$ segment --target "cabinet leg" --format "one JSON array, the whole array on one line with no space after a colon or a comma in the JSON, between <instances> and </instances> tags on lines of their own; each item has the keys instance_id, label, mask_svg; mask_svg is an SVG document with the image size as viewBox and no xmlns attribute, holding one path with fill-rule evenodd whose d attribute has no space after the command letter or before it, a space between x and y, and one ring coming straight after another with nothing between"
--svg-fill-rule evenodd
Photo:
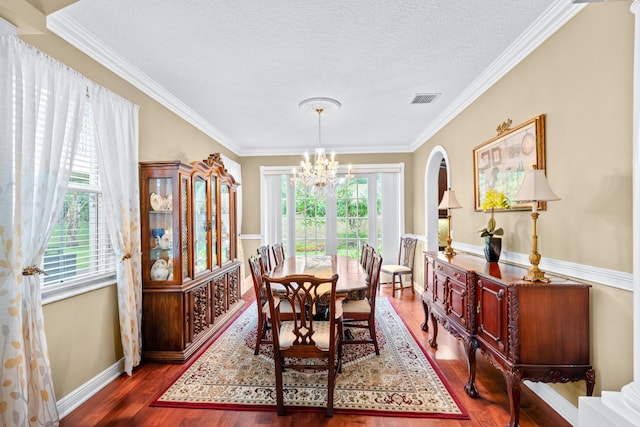
<instances>
[{"instance_id":1,"label":"cabinet leg","mask_svg":"<svg viewBox=\"0 0 640 427\"><path fill-rule=\"evenodd\" d=\"M427 303L424 300L422 301L425 318L424 322L421 326L421 329L426 332L428 332L429 328L428 324L429 314L429 308Z\"/></svg>"},{"instance_id":2,"label":"cabinet leg","mask_svg":"<svg viewBox=\"0 0 640 427\"><path fill-rule=\"evenodd\" d=\"M465 392L471 397L475 398L479 396L479 393L475 384L476 366L476 351L478 347L477 339L471 338L469 340L464 342L465 349L467 353L468 371L469 375L467 384L464 387Z\"/></svg>"},{"instance_id":3,"label":"cabinet leg","mask_svg":"<svg viewBox=\"0 0 640 427\"><path fill-rule=\"evenodd\" d=\"M508 390L510 405L510 421L507 427L519 427L519 420L520 398L521 388L522 372L518 369L510 371L505 371L504 374Z\"/></svg>"},{"instance_id":4,"label":"cabinet leg","mask_svg":"<svg viewBox=\"0 0 640 427\"><path fill-rule=\"evenodd\" d=\"M587 396L592 396L593 394L594 389L595 385L595 372L593 369L589 369L586 373L586 392Z\"/></svg>"},{"instance_id":5,"label":"cabinet leg","mask_svg":"<svg viewBox=\"0 0 640 427\"><path fill-rule=\"evenodd\" d=\"M433 313L431 313L431 317L433 330L433 336L431 340L429 340L429 343L432 348L437 348L438 344L437 345L438 326L437 321Z\"/></svg>"}]
</instances>

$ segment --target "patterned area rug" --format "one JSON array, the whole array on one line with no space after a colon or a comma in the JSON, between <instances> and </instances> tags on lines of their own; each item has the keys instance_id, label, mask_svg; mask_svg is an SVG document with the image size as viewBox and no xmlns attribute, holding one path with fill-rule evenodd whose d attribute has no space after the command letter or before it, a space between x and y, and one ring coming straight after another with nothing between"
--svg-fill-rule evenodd
<instances>
[{"instance_id":1,"label":"patterned area rug","mask_svg":"<svg viewBox=\"0 0 640 427\"><path fill-rule=\"evenodd\" d=\"M378 339L381 355L376 356L372 345L349 345L344 347L342 374L338 374L334 398L334 413L341 413L432 418L448 418L467 419L468 415L424 350L416 341L386 298L379 298L376 308ZM275 380L271 345L262 345L260 355L254 356L257 315L254 302L198 357L176 379L151 405L159 406L251 410L275 410ZM285 372L285 405L288 410L297 409L325 411L326 405L326 372L307 373L290 370ZM354 335L369 334L367 330L354 329Z\"/></svg>"}]
</instances>

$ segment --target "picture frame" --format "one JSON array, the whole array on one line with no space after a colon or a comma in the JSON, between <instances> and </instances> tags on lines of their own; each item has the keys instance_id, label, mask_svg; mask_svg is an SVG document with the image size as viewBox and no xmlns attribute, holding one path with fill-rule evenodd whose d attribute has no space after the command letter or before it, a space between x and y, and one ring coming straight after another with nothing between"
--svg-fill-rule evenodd
<instances>
[{"instance_id":1,"label":"picture frame","mask_svg":"<svg viewBox=\"0 0 640 427\"><path fill-rule=\"evenodd\" d=\"M513 198L519 189L524 178L525 170L533 168L546 170L545 157L545 114L540 114L512 128L510 119L497 127L498 135L483 143L473 149L474 179L474 203L475 211L482 211L482 205L486 192L492 188L499 192L503 192L511 204L510 210L531 210L531 203L513 203ZM546 203L538 201L538 210L546 210ZM495 211L502 211L507 209L495 209Z\"/></svg>"}]
</instances>

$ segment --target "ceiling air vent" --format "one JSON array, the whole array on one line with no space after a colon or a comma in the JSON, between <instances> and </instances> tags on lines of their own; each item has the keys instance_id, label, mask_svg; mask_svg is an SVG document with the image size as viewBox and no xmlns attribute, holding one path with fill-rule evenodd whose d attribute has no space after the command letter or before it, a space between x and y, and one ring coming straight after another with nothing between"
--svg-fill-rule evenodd
<instances>
[{"instance_id":1,"label":"ceiling air vent","mask_svg":"<svg viewBox=\"0 0 640 427\"><path fill-rule=\"evenodd\" d=\"M415 96L411 102L411 104L428 104L433 102L440 94L441 93L420 93L415 95Z\"/></svg>"}]
</instances>

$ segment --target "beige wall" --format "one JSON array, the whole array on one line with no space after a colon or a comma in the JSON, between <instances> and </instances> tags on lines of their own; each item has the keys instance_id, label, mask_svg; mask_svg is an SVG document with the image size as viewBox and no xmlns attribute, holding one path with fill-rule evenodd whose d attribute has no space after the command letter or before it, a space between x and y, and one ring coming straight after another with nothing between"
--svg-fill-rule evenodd
<instances>
[{"instance_id":1,"label":"beige wall","mask_svg":"<svg viewBox=\"0 0 640 427\"><path fill-rule=\"evenodd\" d=\"M116 286L104 288L44 306L45 330L49 347L49 354L56 398L59 399L67 395L115 363L123 357L120 334Z\"/></svg>"},{"instance_id":2,"label":"beige wall","mask_svg":"<svg viewBox=\"0 0 640 427\"><path fill-rule=\"evenodd\" d=\"M541 212L538 222L538 251L546 258L626 272L632 272L632 126L631 122L634 18L629 9L630 2L623 1L589 5L414 153L414 229L417 234L424 234L424 178L426 161L434 146L441 145L446 149L450 162L451 184L464 208L454 211L454 241L480 246L482 242L477 231L484 227L489 214L474 211L473 148L495 136L495 128L509 117L515 125L542 113L546 114L546 163L549 183L562 200L548 203L548 211ZM594 284L591 295L592 362L596 370L596 390L617 390L632 379L632 292ZM504 227L503 250L527 254L531 252L532 223L528 212L506 212L495 214L498 225ZM577 394L584 394L584 383L554 386L577 405Z\"/></svg>"}]
</instances>

